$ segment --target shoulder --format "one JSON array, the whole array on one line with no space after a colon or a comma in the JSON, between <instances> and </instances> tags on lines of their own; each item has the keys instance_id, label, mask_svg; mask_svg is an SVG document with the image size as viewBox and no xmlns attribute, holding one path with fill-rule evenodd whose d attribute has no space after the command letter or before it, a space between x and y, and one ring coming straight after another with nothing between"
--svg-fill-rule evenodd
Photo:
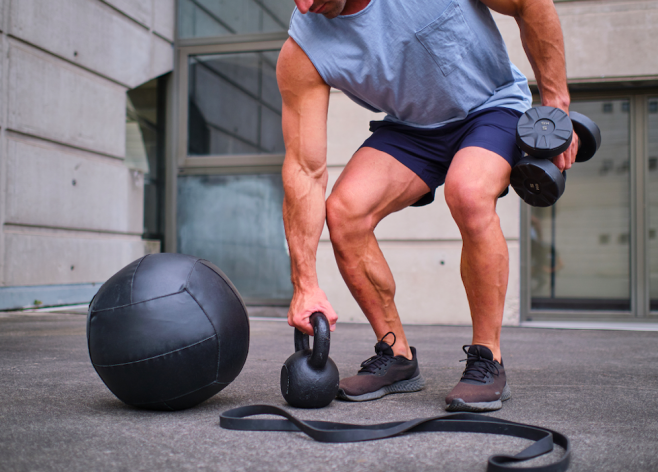
<instances>
[{"instance_id":1,"label":"shoulder","mask_svg":"<svg viewBox=\"0 0 658 472\"><path fill-rule=\"evenodd\" d=\"M303 49L290 37L284 44L280 52L277 64L277 79L282 93L289 87L293 87L297 89L301 89L321 87L328 87Z\"/></svg>"},{"instance_id":2,"label":"shoulder","mask_svg":"<svg viewBox=\"0 0 658 472\"><path fill-rule=\"evenodd\" d=\"M504 15L518 17L525 8L532 7L537 4L550 2L552 4L553 0L481 0L487 7L496 12Z\"/></svg>"}]
</instances>

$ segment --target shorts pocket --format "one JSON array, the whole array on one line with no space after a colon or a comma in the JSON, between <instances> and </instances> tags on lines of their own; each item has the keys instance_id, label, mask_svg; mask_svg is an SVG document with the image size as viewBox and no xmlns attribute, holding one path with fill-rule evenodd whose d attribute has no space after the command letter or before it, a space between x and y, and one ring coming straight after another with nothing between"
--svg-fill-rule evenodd
<instances>
[{"instance_id":1,"label":"shorts pocket","mask_svg":"<svg viewBox=\"0 0 658 472\"><path fill-rule=\"evenodd\" d=\"M445 77L451 73L473 45L473 38L474 34L466 22L458 2L454 0L437 19L416 32L416 37L432 57Z\"/></svg>"}]
</instances>

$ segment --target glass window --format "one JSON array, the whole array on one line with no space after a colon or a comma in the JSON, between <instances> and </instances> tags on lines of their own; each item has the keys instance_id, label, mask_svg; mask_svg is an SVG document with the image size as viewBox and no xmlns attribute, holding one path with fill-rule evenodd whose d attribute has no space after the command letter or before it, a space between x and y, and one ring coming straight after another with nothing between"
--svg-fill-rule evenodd
<instances>
[{"instance_id":1,"label":"glass window","mask_svg":"<svg viewBox=\"0 0 658 472\"><path fill-rule=\"evenodd\" d=\"M126 149L126 158L125 163L131 168L142 173L144 177L144 227L143 238L160 241L161 247L164 242L164 228L165 140L166 83L169 76L161 76L127 92Z\"/></svg>"},{"instance_id":2,"label":"glass window","mask_svg":"<svg viewBox=\"0 0 658 472\"><path fill-rule=\"evenodd\" d=\"M188 152L189 156L221 155L283 154L285 150L281 128L281 99L276 80L276 64L279 51L191 56L189 62Z\"/></svg>"},{"instance_id":3,"label":"glass window","mask_svg":"<svg viewBox=\"0 0 658 472\"><path fill-rule=\"evenodd\" d=\"M245 299L276 300L289 301L292 297L292 286L290 280L290 263L282 218L283 186L280 174L253 174L249 175L191 175L178 177L178 252L204 258L214 263L224 271Z\"/></svg>"},{"instance_id":4,"label":"glass window","mask_svg":"<svg viewBox=\"0 0 658 472\"><path fill-rule=\"evenodd\" d=\"M531 305L533 309L577 309L630 310L630 120L628 100L572 101L571 109L587 115L599 125L603 139L601 148L589 162L577 164L568 171L565 193L552 208L531 208Z\"/></svg>"},{"instance_id":5,"label":"glass window","mask_svg":"<svg viewBox=\"0 0 658 472\"><path fill-rule=\"evenodd\" d=\"M222 36L226 35L260 33L277 32L287 31L291 14L295 5L292 0L179 0L178 37L182 39Z\"/></svg>"},{"instance_id":6,"label":"glass window","mask_svg":"<svg viewBox=\"0 0 658 472\"><path fill-rule=\"evenodd\" d=\"M648 242L650 283L650 309L654 311L658 310L658 200L658 98L650 98L648 101L648 147L647 151L648 159L647 174L649 215L647 242Z\"/></svg>"}]
</instances>

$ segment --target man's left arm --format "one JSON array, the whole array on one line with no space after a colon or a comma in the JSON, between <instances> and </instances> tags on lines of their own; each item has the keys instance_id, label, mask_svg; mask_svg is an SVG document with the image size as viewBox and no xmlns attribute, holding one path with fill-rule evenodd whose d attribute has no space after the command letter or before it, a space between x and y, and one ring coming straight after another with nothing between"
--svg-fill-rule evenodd
<instances>
[{"instance_id":1,"label":"man's left arm","mask_svg":"<svg viewBox=\"0 0 658 472\"><path fill-rule=\"evenodd\" d=\"M569 113L570 98L567 85L565 57L563 35L558 15L552 0L481 0L489 8L499 13L514 17L520 29L522 44L532 67L539 90L542 105L558 108ZM561 171L570 168L575 160L578 147L578 139L574 132L574 138L570 147L567 151L552 160Z\"/></svg>"}]
</instances>

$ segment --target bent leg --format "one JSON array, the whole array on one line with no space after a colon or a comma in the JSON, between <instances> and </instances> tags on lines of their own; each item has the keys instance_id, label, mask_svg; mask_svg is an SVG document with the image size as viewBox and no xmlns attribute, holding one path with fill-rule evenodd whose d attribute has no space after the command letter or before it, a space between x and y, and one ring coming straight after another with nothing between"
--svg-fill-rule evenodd
<instances>
[{"instance_id":1,"label":"bent leg","mask_svg":"<svg viewBox=\"0 0 658 472\"><path fill-rule=\"evenodd\" d=\"M496 205L498 197L509 184L511 167L502 157L488 150L477 147L468 147L460 150L453 159L446 178L445 189L446 200L461 233L463 241L461 264L461 273L469 303L473 325L473 336L472 343L488 347L492 352L495 360L501 361L500 334L509 273L509 258L507 245L501 229L499 217L496 212Z\"/></svg>"},{"instance_id":2,"label":"bent leg","mask_svg":"<svg viewBox=\"0 0 658 472\"><path fill-rule=\"evenodd\" d=\"M394 301L395 287L393 276L374 235L374 229L383 218L412 204L429 191L428 186L412 171L390 155L370 147L362 147L353 156L338 179L327 202L327 222L334 251L340 272L351 292L366 316L379 341L389 332L394 332L396 339L393 349L394 355L402 355L409 359L412 357ZM386 338L389 345L394 340Z\"/></svg>"}]
</instances>

